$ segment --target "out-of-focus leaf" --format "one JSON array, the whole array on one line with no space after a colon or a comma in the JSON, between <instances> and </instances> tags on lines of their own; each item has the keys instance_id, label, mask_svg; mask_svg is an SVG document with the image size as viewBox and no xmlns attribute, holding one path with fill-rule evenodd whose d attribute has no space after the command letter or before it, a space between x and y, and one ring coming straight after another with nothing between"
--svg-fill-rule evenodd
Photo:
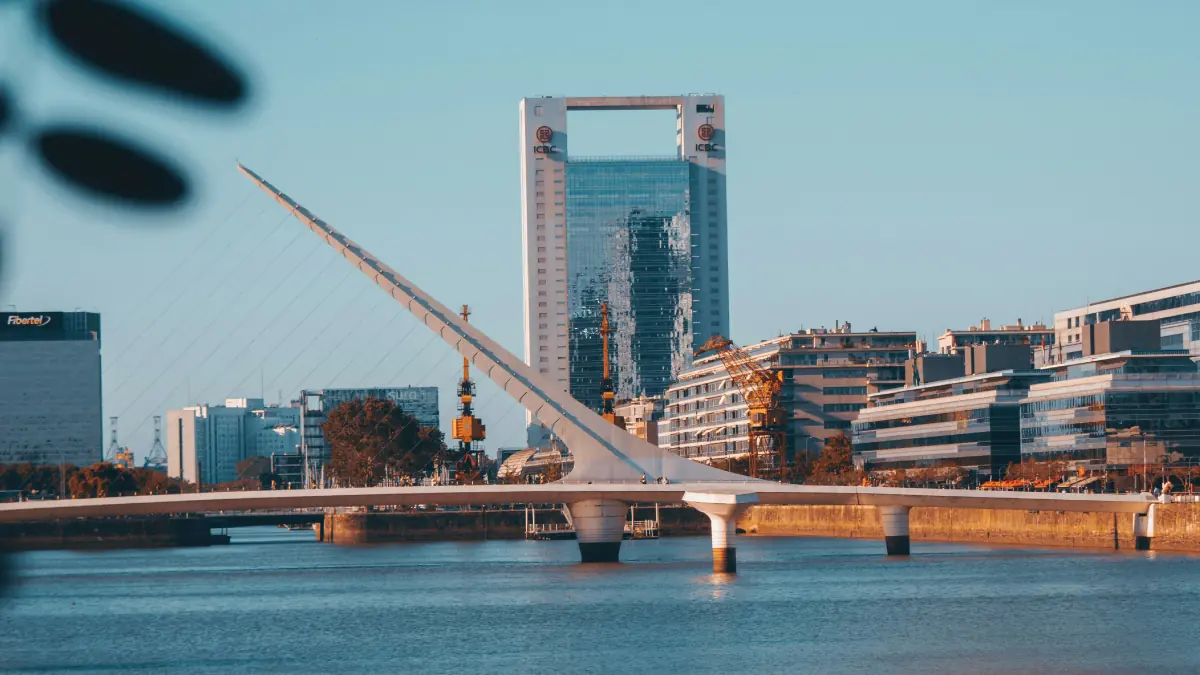
<instances>
[{"instance_id":1,"label":"out-of-focus leaf","mask_svg":"<svg viewBox=\"0 0 1200 675\"><path fill-rule=\"evenodd\" d=\"M4 132L10 121L12 114L12 106L8 92L1 84L0 86L0 132Z\"/></svg>"},{"instance_id":2,"label":"out-of-focus leaf","mask_svg":"<svg viewBox=\"0 0 1200 675\"><path fill-rule=\"evenodd\" d=\"M137 146L134 142L117 138L107 132L70 126L59 126L41 130L31 139L32 149L53 173L73 186L92 194L148 206L168 206L180 203L187 195L188 185L181 172L149 150Z\"/></svg>"},{"instance_id":3,"label":"out-of-focus leaf","mask_svg":"<svg viewBox=\"0 0 1200 675\"><path fill-rule=\"evenodd\" d=\"M111 76L139 83L212 104L231 106L241 102L248 94L244 78L212 49L145 10L106 0L49 0L42 3L41 19L47 31L62 48L88 65Z\"/></svg>"}]
</instances>

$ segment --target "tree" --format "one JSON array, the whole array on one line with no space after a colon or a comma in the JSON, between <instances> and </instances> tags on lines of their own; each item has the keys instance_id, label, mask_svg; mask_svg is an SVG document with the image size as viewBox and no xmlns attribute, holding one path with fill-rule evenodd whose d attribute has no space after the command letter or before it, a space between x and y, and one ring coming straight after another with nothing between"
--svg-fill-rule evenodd
<instances>
[{"instance_id":1,"label":"tree","mask_svg":"<svg viewBox=\"0 0 1200 675\"><path fill-rule=\"evenodd\" d=\"M235 466L238 480L254 479L257 480L263 474L271 471L271 458L262 456L252 456L238 462Z\"/></svg>"},{"instance_id":2,"label":"tree","mask_svg":"<svg viewBox=\"0 0 1200 675\"><path fill-rule=\"evenodd\" d=\"M414 476L425 471L434 457L445 449L442 433L434 427L422 427L415 417L405 412L392 401L370 397L348 401L331 410L323 427L325 437L331 448L329 470L335 479L346 484L366 486L378 483L388 474Z\"/></svg>"},{"instance_id":3,"label":"tree","mask_svg":"<svg viewBox=\"0 0 1200 675\"><path fill-rule=\"evenodd\" d=\"M182 490L183 483L176 479L171 478L160 472L144 468L134 468L133 473L138 486L137 494L142 495L173 494L179 494Z\"/></svg>"},{"instance_id":4,"label":"tree","mask_svg":"<svg viewBox=\"0 0 1200 675\"><path fill-rule=\"evenodd\" d=\"M823 450L812 464L811 471L808 478L808 482L816 484L848 485L857 483L861 481L861 472L856 470L853 461L853 452L850 440L844 433L840 433L836 436L827 439Z\"/></svg>"},{"instance_id":5,"label":"tree","mask_svg":"<svg viewBox=\"0 0 1200 675\"><path fill-rule=\"evenodd\" d=\"M68 482L71 498L89 498L123 496L137 494L139 487L136 478L133 472L106 462L101 462L82 469L72 476Z\"/></svg>"}]
</instances>

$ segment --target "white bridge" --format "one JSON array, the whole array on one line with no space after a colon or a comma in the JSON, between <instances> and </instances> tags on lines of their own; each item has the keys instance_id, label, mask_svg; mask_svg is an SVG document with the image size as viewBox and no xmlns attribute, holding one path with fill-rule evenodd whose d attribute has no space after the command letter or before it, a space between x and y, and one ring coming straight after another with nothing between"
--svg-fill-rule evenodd
<instances>
[{"instance_id":1,"label":"white bridge","mask_svg":"<svg viewBox=\"0 0 1200 675\"><path fill-rule=\"evenodd\" d=\"M737 516L752 504L873 506L879 509L889 555L909 554L908 513L914 506L1131 513L1139 548L1148 548L1153 532L1154 498L1149 495L1101 495L787 485L752 479L688 460L661 449L612 425L470 324L240 163L242 172L541 421L567 444L575 458L574 469L561 481L552 484L362 488L186 494L0 504L0 522L82 517L383 505L473 505L527 503L565 503L571 512L583 562L616 562L629 503L684 502L711 517L715 572L736 572L735 537Z\"/></svg>"}]
</instances>

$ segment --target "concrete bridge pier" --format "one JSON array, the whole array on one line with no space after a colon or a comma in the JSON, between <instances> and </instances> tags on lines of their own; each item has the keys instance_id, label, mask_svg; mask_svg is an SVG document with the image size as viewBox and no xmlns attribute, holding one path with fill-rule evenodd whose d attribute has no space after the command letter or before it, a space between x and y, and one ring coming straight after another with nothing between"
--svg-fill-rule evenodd
<instances>
[{"instance_id":1,"label":"concrete bridge pier","mask_svg":"<svg viewBox=\"0 0 1200 675\"><path fill-rule=\"evenodd\" d=\"M877 506L885 539L887 555L910 555L910 543L909 516L911 507L907 506Z\"/></svg>"},{"instance_id":2,"label":"concrete bridge pier","mask_svg":"<svg viewBox=\"0 0 1200 675\"><path fill-rule=\"evenodd\" d=\"M620 501L601 499L590 499L568 503L566 506L574 526L582 563L618 562L620 548L624 532L628 504Z\"/></svg>"},{"instance_id":3,"label":"concrete bridge pier","mask_svg":"<svg viewBox=\"0 0 1200 675\"><path fill-rule=\"evenodd\" d=\"M1154 519L1155 517L1155 505L1151 504L1146 514L1134 514L1133 532L1135 539L1135 550L1143 551L1147 551L1151 550L1152 539L1155 535Z\"/></svg>"},{"instance_id":4,"label":"concrete bridge pier","mask_svg":"<svg viewBox=\"0 0 1200 675\"><path fill-rule=\"evenodd\" d=\"M711 523L714 573L736 573L736 523L738 516L750 506L758 502L758 495L753 493L741 494L685 492L683 499L691 507L709 516Z\"/></svg>"}]
</instances>

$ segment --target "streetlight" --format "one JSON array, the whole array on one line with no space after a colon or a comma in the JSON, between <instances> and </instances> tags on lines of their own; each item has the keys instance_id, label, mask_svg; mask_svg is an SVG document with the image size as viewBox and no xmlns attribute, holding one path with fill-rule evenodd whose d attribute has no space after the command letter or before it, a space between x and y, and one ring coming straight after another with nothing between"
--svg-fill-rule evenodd
<instances>
[{"instance_id":1,"label":"streetlight","mask_svg":"<svg viewBox=\"0 0 1200 675\"><path fill-rule=\"evenodd\" d=\"M808 445L810 441L819 440L812 436L806 436L805 441L805 450L806 464L810 464L811 462L810 454Z\"/></svg>"}]
</instances>

